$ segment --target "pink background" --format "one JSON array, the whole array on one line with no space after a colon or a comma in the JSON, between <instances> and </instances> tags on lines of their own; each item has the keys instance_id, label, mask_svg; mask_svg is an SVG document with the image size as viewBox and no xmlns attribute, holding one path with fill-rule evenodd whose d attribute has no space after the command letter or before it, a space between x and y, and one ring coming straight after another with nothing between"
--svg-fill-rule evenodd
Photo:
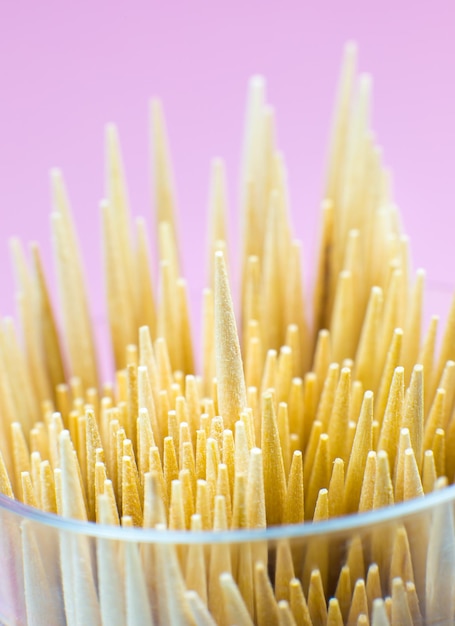
<instances>
[{"instance_id":1,"label":"pink background","mask_svg":"<svg viewBox=\"0 0 455 626\"><path fill-rule=\"evenodd\" d=\"M455 147L455 5L452 0L314 1L160 1L130 0L126 2L80 0L76 3L46 0L39 2L3 2L0 15L0 315L15 313L8 244L10 234L40 241L50 268L48 169L55 165L63 168L90 277L89 286L96 320L103 318L98 202L103 194L103 125L110 120L119 124L133 213L144 214L151 224L148 160L147 105L150 96L159 95L164 101L178 186L180 229L184 245L185 272L191 284L195 327L199 326L197 306L204 283L201 267L205 260L205 218L210 158L220 155L226 159L230 187L232 243L237 240L236 211L237 188L247 80L252 73L261 72L267 77L269 99L277 110L279 144L287 157L293 212L298 234L304 241L306 267L311 267L317 206L319 202L330 117L343 44L349 37L358 40L361 68L374 76L374 127L394 174L396 194L411 241L415 266L427 267L431 290L455 287L454 213Z\"/></svg>"}]
</instances>

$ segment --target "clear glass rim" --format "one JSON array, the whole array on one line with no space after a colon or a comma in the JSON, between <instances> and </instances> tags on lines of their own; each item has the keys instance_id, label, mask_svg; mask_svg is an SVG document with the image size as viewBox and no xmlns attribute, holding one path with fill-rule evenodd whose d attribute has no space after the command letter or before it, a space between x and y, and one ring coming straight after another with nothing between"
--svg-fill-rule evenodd
<instances>
[{"instance_id":1,"label":"clear glass rim","mask_svg":"<svg viewBox=\"0 0 455 626\"><path fill-rule=\"evenodd\" d=\"M370 529L374 526L401 521L406 518L423 513L429 514L435 508L446 503L455 502L455 485L451 485L421 497L372 511L353 514L314 523L307 523L275 526L264 529L239 529L224 531L189 531L149 528L120 527L82 521L64 517L34 508L0 494L0 511L5 510L11 514L56 530L95 538L143 543L191 544L226 543L239 543L265 541L277 541L283 539L302 539Z\"/></svg>"}]
</instances>

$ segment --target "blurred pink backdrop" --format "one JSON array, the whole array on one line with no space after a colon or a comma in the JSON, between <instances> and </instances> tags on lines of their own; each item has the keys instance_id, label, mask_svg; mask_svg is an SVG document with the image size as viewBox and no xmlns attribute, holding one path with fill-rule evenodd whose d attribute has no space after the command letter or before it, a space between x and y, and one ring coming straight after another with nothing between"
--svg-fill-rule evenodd
<instances>
[{"instance_id":1,"label":"blurred pink backdrop","mask_svg":"<svg viewBox=\"0 0 455 626\"><path fill-rule=\"evenodd\" d=\"M452 0L368 2L364 0L332 1L161 1L130 0L126 2L80 0L76 3L46 0L3 3L0 12L0 315L15 314L13 280L7 243L10 235L41 242L47 266L51 269L48 171L53 165L63 168L86 263L95 320L102 320L104 315L98 203L104 191L103 132L105 122L116 121L120 131L133 214L143 214L151 225L147 114L148 99L157 94L164 102L178 187L180 227L186 275L191 285L194 325L199 327L198 305L204 284L205 224L210 158L224 156L229 179L231 243L238 241L236 201L247 81L251 74L260 72L267 77L269 101L276 107L279 145L287 159L294 221L298 235L304 242L306 268L311 267L330 118L343 44L349 38L359 43L361 69L372 73L374 81L374 127L394 176L396 197L404 216L405 228L411 239L414 266L427 268L430 291L455 287L455 204L453 185L455 177L455 4ZM430 305L436 310L441 303L434 297Z\"/></svg>"}]
</instances>

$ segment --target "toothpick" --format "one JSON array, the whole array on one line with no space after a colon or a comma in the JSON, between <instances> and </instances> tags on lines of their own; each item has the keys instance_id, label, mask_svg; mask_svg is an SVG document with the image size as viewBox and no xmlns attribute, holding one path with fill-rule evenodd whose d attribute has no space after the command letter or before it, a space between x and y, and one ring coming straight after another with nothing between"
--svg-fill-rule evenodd
<instances>
[{"instance_id":1,"label":"toothpick","mask_svg":"<svg viewBox=\"0 0 455 626\"><path fill-rule=\"evenodd\" d=\"M353 451L349 461L346 474L345 493L345 510L348 512L355 512L358 508L360 498L362 479L364 473L367 456L372 447L372 434L371 430L373 413L373 393L366 390L358 422L353 445Z\"/></svg>"},{"instance_id":2,"label":"toothpick","mask_svg":"<svg viewBox=\"0 0 455 626\"><path fill-rule=\"evenodd\" d=\"M423 404L423 369L421 365L417 364L414 368L412 373L408 397L406 403L405 411L402 424L402 427L407 427L410 433L411 443L415 453L417 463L419 468L421 467L423 458L423 426L424 417L423 413L424 409Z\"/></svg>"},{"instance_id":3,"label":"toothpick","mask_svg":"<svg viewBox=\"0 0 455 626\"><path fill-rule=\"evenodd\" d=\"M298 624L302 626L312 626L312 622L304 594L303 593L301 584L299 579L295 578L289 582L290 604L292 612Z\"/></svg>"},{"instance_id":4,"label":"toothpick","mask_svg":"<svg viewBox=\"0 0 455 626\"><path fill-rule=\"evenodd\" d=\"M390 626L390 624L384 602L382 599L375 599L373 603L372 620L372 626Z\"/></svg>"},{"instance_id":5,"label":"toothpick","mask_svg":"<svg viewBox=\"0 0 455 626\"><path fill-rule=\"evenodd\" d=\"M390 570L390 581L389 585L393 590L394 579L399 578L405 581L414 582L414 576L413 567L408 536L405 526L399 526L396 531L391 563Z\"/></svg>"},{"instance_id":6,"label":"toothpick","mask_svg":"<svg viewBox=\"0 0 455 626\"><path fill-rule=\"evenodd\" d=\"M341 613L338 601L336 598L331 598L329 601L328 609L327 622L327 626L342 626L344 622Z\"/></svg>"},{"instance_id":7,"label":"toothpick","mask_svg":"<svg viewBox=\"0 0 455 626\"><path fill-rule=\"evenodd\" d=\"M377 598L383 599L382 598L381 582L380 578L378 565L376 563L372 563L369 567L368 570L366 582L366 588L368 603L369 614L371 615L374 609L374 603Z\"/></svg>"},{"instance_id":8,"label":"toothpick","mask_svg":"<svg viewBox=\"0 0 455 626\"><path fill-rule=\"evenodd\" d=\"M376 451L370 451L367 456L367 457L360 496L358 511L363 512L373 509L373 504L375 484L376 468Z\"/></svg>"},{"instance_id":9,"label":"toothpick","mask_svg":"<svg viewBox=\"0 0 455 626\"><path fill-rule=\"evenodd\" d=\"M227 428L232 428L240 413L246 407L246 393L240 349L226 269L223 255L217 251L215 258L215 319L216 369L218 385L218 399L220 411Z\"/></svg>"},{"instance_id":10,"label":"toothpick","mask_svg":"<svg viewBox=\"0 0 455 626\"><path fill-rule=\"evenodd\" d=\"M52 579L52 568L46 568L42 556L39 539L36 534L36 530L30 521L24 521L21 525L22 549L23 554L25 603L27 625L38 626L42 620L44 614L51 624L65 623L65 613L61 597L56 596L51 592L52 586L56 581ZM59 558L55 555L48 554L47 558Z\"/></svg>"},{"instance_id":11,"label":"toothpick","mask_svg":"<svg viewBox=\"0 0 455 626\"><path fill-rule=\"evenodd\" d=\"M404 418L404 368L400 366L395 368L391 384L378 444L378 450L384 450L387 452L391 469L395 467L395 460L399 437L399 430Z\"/></svg>"},{"instance_id":12,"label":"toothpick","mask_svg":"<svg viewBox=\"0 0 455 626\"><path fill-rule=\"evenodd\" d=\"M328 432L330 443L330 457L332 461L336 458L341 458L345 463L347 460L347 450L345 433L348 425L349 417L351 377L351 371L347 368L342 368L335 395L333 405L328 423Z\"/></svg>"},{"instance_id":13,"label":"toothpick","mask_svg":"<svg viewBox=\"0 0 455 626\"><path fill-rule=\"evenodd\" d=\"M262 437L261 446L263 458L263 466L264 484L266 515L268 525L276 525L281 523L282 521L286 495L286 481L285 472L276 418L271 395L267 394L263 396L262 427Z\"/></svg>"},{"instance_id":14,"label":"toothpick","mask_svg":"<svg viewBox=\"0 0 455 626\"><path fill-rule=\"evenodd\" d=\"M349 566L345 565L341 568L335 592L335 596L338 602L344 622L346 623L351 604L352 593L351 578Z\"/></svg>"},{"instance_id":15,"label":"toothpick","mask_svg":"<svg viewBox=\"0 0 455 626\"><path fill-rule=\"evenodd\" d=\"M120 626L126 622L126 615L123 586L122 571L119 556L113 544L110 540L99 538L97 541L97 558L99 587L100 609L102 620L115 626ZM111 513L111 509L108 496L103 494L98 497L99 522L105 524L109 524L112 522Z\"/></svg>"},{"instance_id":16,"label":"toothpick","mask_svg":"<svg viewBox=\"0 0 455 626\"><path fill-rule=\"evenodd\" d=\"M313 624L322 624L326 623L327 617L327 610L326 603L320 572L316 569L311 572L310 584L308 594L308 608Z\"/></svg>"},{"instance_id":17,"label":"toothpick","mask_svg":"<svg viewBox=\"0 0 455 626\"><path fill-rule=\"evenodd\" d=\"M124 547L125 555L125 583L126 617L128 626L153 626L152 614L148 598L148 592L143 569L138 551L138 545L127 541Z\"/></svg>"},{"instance_id":18,"label":"toothpick","mask_svg":"<svg viewBox=\"0 0 455 626\"><path fill-rule=\"evenodd\" d=\"M336 458L333 463L329 486L328 489L329 513L329 518L341 516L344 512L344 503L343 492L344 488L345 466L343 460L339 458Z\"/></svg>"},{"instance_id":19,"label":"toothpick","mask_svg":"<svg viewBox=\"0 0 455 626\"><path fill-rule=\"evenodd\" d=\"M150 104L150 108L152 155L152 170L154 186L153 193L153 200L156 223L158 227L161 222L167 222L170 226L173 239L177 248L176 205L176 195L173 170L169 148L166 128L162 104L159 100L153 99Z\"/></svg>"},{"instance_id":20,"label":"toothpick","mask_svg":"<svg viewBox=\"0 0 455 626\"><path fill-rule=\"evenodd\" d=\"M255 598L255 613L258 626L279 626L279 617L277 604L271 584L266 572L265 565L258 560L255 565L254 572Z\"/></svg>"},{"instance_id":21,"label":"toothpick","mask_svg":"<svg viewBox=\"0 0 455 626\"><path fill-rule=\"evenodd\" d=\"M289 601L289 584L292 579L294 579L294 573L293 556L289 542L285 540L279 542L277 548L276 566L275 575L275 595L278 600L284 600Z\"/></svg>"},{"instance_id":22,"label":"toothpick","mask_svg":"<svg viewBox=\"0 0 455 626\"><path fill-rule=\"evenodd\" d=\"M351 602L351 606L348 617L347 624L350 626L355 626L360 615L363 614L368 615L368 605L366 591L365 587L365 583L363 579L359 579L355 585L353 594Z\"/></svg>"},{"instance_id":23,"label":"toothpick","mask_svg":"<svg viewBox=\"0 0 455 626\"><path fill-rule=\"evenodd\" d=\"M404 626L413 626L412 618L407 599L405 588L401 578L394 578L392 582L392 623L398 623Z\"/></svg>"},{"instance_id":24,"label":"toothpick","mask_svg":"<svg viewBox=\"0 0 455 626\"><path fill-rule=\"evenodd\" d=\"M195 591L202 602L207 606L207 581L204 548L203 544L199 543L193 543L189 545L188 550L186 566L185 581L187 589ZM196 532L202 531L202 522L200 514L195 514L191 516L191 531Z\"/></svg>"},{"instance_id":25,"label":"toothpick","mask_svg":"<svg viewBox=\"0 0 455 626\"><path fill-rule=\"evenodd\" d=\"M302 523L304 520L304 497L303 474L302 452L298 450L293 454L287 487L286 499L284 508L283 523L291 524Z\"/></svg>"}]
</instances>

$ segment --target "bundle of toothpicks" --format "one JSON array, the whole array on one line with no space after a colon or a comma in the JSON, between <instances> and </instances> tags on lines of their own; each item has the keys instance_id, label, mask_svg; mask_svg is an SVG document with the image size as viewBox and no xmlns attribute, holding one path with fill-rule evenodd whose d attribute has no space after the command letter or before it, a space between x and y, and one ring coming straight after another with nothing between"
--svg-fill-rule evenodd
<instances>
[{"instance_id":1,"label":"bundle of toothpicks","mask_svg":"<svg viewBox=\"0 0 455 626\"><path fill-rule=\"evenodd\" d=\"M392 193L391 179L370 124L371 77L357 74L355 44L346 44L335 107L320 215L320 242L315 265L312 297L303 287L302 246L292 230L285 160L276 143L274 110L267 102L263 77L250 79L241 185L242 246L238 255L227 243L227 195L223 160L213 160L210 184L207 285L202 300L202 352L195 359L187 285L180 266L173 172L162 107L157 100L150 104L158 279L150 269L149 233L142 218L132 222L118 135L114 124L106 128L106 199L101 202L102 242L107 308L115 370L112 382L100 381L81 256L65 183L59 170L52 170L52 239L59 306L54 308L37 243L27 253L16 238L11 245L17 288L18 324L5 317L0 326L0 493L33 508L86 523L87 535L45 525L52 516L43 516L41 529L25 514L17 536L3 534L3 542L21 555L20 575L12 591L25 607L24 624L123 626L168 625L274 626L415 625L454 615L455 561L453 517L446 508L439 515L376 526L371 512L371 530L305 537L286 538L290 526L329 522L335 530L338 517L369 512L421 497L452 482L455 474L455 304L437 348L438 316L422 332L425 271L411 269L409 246ZM234 308L229 275L237 264L241 269L241 288ZM124 527L105 536L92 534L94 523ZM267 528L283 526L283 536L268 540ZM257 531L259 540L242 541L240 532ZM145 528L143 542L131 527Z\"/></svg>"}]
</instances>

